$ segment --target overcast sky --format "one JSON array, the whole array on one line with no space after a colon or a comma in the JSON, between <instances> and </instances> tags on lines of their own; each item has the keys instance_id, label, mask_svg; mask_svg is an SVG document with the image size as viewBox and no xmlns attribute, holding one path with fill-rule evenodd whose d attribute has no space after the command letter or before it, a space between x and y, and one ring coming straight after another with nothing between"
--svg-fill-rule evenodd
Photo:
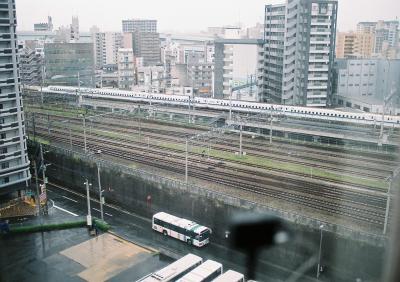
<instances>
[{"instance_id":1,"label":"overcast sky","mask_svg":"<svg viewBox=\"0 0 400 282\"><path fill-rule=\"evenodd\" d=\"M16 0L18 25L18 30L33 30L33 23L46 21L48 14L52 16L55 27L70 24L72 15L79 16L81 31L88 31L91 26L96 25L103 31L121 31L121 19L142 18L157 19L159 31L177 31L181 32L206 30L207 27L234 24L241 21L245 26L251 26L258 22L262 22L264 14L264 5L281 3L285 0L270 0L266 1L254 0ZM339 0L338 23L338 29L344 31L354 29L358 21L375 21L381 19L396 19L400 14L400 0Z\"/></svg>"}]
</instances>

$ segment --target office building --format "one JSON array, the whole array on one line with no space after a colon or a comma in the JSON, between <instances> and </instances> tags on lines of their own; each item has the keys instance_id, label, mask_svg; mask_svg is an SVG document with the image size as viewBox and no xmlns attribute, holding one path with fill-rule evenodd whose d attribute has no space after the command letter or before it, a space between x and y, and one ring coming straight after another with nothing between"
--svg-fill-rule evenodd
<instances>
[{"instance_id":1,"label":"office building","mask_svg":"<svg viewBox=\"0 0 400 282\"><path fill-rule=\"evenodd\" d=\"M90 87L95 85L94 62L93 47L93 43L49 43L44 46L45 57L46 83L49 84L54 84L76 86L78 85L86 87Z\"/></svg>"},{"instance_id":2,"label":"office building","mask_svg":"<svg viewBox=\"0 0 400 282\"><path fill-rule=\"evenodd\" d=\"M260 82L259 94L262 101L281 104L321 107L331 106L333 69L336 37L337 10L338 4L336 0L292 0L280 5L265 5L265 32L264 64L262 70L263 74L259 76Z\"/></svg>"},{"instance_id":3,"label":"office building","mask_svg":"<svg viewBox=\"0 0 400 282\"><path fill-rule=\"evenodd\" d=\"M399 106L400 90L400 60L374 59L338 59L335 65L337 77L335 104L340 107L348 107L353 108L367 112L381 113L385 98L386 99L389 113L391 108L396 108Z\"/></svg>"},{"instance_id":4,"label":"office building","mask_svg":"<svg viewBox=\"0 0 400 282\"><path fill-rule=\"evenodd\" d=\"M132 90L134 85L136 84L136 73L135 58L132 49L124 48L122 48L118 50L118 87L119 89L128 90Z\"/></svg>"},{"instance_id":5,"label":"office building","mask_svg":"<svg viewBox=\"0 0 400 282\"><path fill-rule=\"evenodd\" d=\"M129 32L136 32L134 31L141 32L145 32L156 33L157 31L157 20L139 19L132 19L128 20L123 20L122 23L122 30L124 33Z\"/></svg>"},{"instance_id":6,"label":"office building","mask_svg":"<svg viewBox=\"0 0 400 282\"><path fill-rule=\"evenodd\" d=\"M0 195L9 194L18 196L17 191L25 190L28 186L30 178L28 153L27 150L25 125L25 121L23 109L22 95L20 85L19 62L17 45L15 9L15 0L10 1L0 0L0 11L2 15L2 20L0 23L0 28L2 31L0 45L0 54L1 58L0 67L1 71L0 80L0 180Z\"/></svg>"},{"instance_id":7,"label":"office building","mask_svg":"<svg viewBox=\"0 0 400 282\"><path fill-rule=\"evenodd\" d=\"M95 63L96 69L102 69L106 65L112 65L117 64L118 58L118 49L122 48L123 38L122 33L108 32L97 32L94 36Z\"/></svg>"},{"instance_id":8,"label":"office building","mask_svg":"<svg viewBox=\"0 0 400 282\"><path fill-rule=\"evenodd\" d=\"M165 85L164 78L164 70L163 66L138 66L137 69L137 81L136 85L140 87L140 88L150 92L161 93L159 92L164 92Z\"/></svg>"}]
</instances>

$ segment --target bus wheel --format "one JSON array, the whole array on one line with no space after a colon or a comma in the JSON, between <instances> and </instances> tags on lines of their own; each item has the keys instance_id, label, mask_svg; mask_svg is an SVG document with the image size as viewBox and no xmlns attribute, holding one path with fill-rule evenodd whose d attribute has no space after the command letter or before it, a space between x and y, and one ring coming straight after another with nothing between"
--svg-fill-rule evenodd
<instances>
[{"instance_id":1,"label":"bus wheel","mask_svg":"<svg viewBox=\"0 0 400 282\"><path fill-rule=\"evenodd\" d=\"M193 244L192 243L191 239L187 239L187 244L189 245Z\"/></svg>"},{"instance_id":2,"label":"bus wheel","mask_svg":"<svg viewBox=\"0 0 400 282\"><path fill-rule=\"evenodd\" d=\"M164 230L163 232L164 236L167 236L167 231Z\"/></svg>"}]
</instances>

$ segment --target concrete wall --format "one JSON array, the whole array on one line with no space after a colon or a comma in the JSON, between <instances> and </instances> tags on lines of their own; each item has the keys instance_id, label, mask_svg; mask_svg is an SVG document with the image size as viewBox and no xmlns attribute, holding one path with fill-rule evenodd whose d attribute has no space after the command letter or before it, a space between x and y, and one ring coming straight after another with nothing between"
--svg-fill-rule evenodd
<instances>
[{"instance_id":1,"label":"concrete wall","mask_svg":"<svg viewBox=\"0 0 400 282\"><path fill-rule=\"evenodd\" d=\"M287 218L293 235L293 240L289 243L280 247L275 247L263 255L263 260L276 266L295 270L300 265L318 253L320 234L318 228L321 222L276 210L247 201L217 193L193 186L187 186L180 182L157 176L110 162L97 160L64 150L52 148L52 153L46 154L48 161L54 164L54 170L49 176L50 181L64 185L84 193L82 175L87 176L93 185L91 194L97 192L97 169L93 161L98 161L101 168L102 186L105 191L106 202L113 202L135 213L150 218L152 214L158 211L165 211L181 216L192 219L213 229L213 241L226 245L225 232L228 228L228 221L234 213L246 211L257 212L266 212ZM379 281L384 252L381 246L384 242L379 236L364 234L347 230L347 236L361 241L357 241L338 235L345 234L344 228L327 224L324 228L322 250L323 248L322 260L324 265L328 265L327 271L343 274L343 281L354 280L359 277L369 281ZM151 202L146 200L151 195ZM327 231L333 230L339 233Z\"/></svg>"}]
</instances>

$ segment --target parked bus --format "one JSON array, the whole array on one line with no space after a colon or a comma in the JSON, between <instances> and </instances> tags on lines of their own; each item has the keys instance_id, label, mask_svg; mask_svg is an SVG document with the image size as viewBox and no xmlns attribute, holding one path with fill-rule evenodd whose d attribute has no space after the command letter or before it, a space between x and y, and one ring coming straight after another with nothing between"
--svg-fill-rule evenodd
<instances>
[{"instance_id":1,"label":"parked bus","mask_svg":"<svg viewBox=\"0 0 400 282\"><path fill-rule=\"evenodd\" d=\"M202 264L203 261L202 258L192 254L189 254L172 263L162 269L158 271L148 275L136 281L139 282L164 282L175 281L180 278L194 269L198 266Z\"/></svg>"},{"instance_id":2,"label":"parked bus","mask_svg":"<svg viewBox=\"0 0 400 282\"><path fill-rule=\"evenodd\" d=\"M235 271L231 270L228 270L223 274L218 277L211 282L245 282L244 275Z\"/></svg>"},{"instance_id":3,"label":"parked bus","mask_svg":"<svg viewBox=\"0 0 400 282\"><path fill-rule=\"evenodd\" d=\"M211 260L207 260L202 264L191 271L178 280L176 281L179 282L210 282L223 273L223 268L222 264Z\"/></svg>"},{"instance_id":4,"label":"parked bus","mask_svg":"<svg viewBox=\"0 0 400 282\"><path fill-rule=\"evenodd\" d=\"M196 246L201 247L209 243L209 238L212 231L210 228L200 225L192 221L174 216L163 212L159 212L153 216L152 225L153 230L155 230L167 236L167 235Z\"/></svg>"}]
</instances>

